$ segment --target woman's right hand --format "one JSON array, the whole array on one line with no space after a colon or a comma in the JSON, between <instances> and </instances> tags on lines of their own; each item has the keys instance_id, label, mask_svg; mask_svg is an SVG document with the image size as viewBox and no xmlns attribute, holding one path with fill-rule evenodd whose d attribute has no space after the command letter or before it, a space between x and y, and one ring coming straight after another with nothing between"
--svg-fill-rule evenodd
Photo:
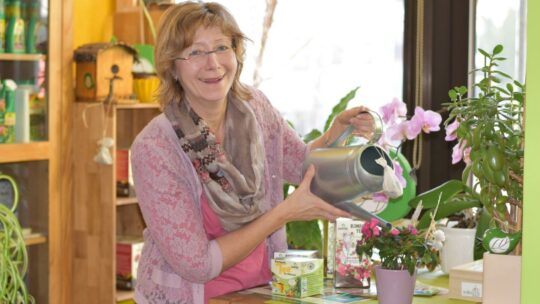
<instances>
[{"instance_id":1,"label":"woman's right hand","mask_svg":"<svg viewBox=\"0 0 540 304\"><path fill-rule=\"evenodd\" d=\"M333 206L321 199L310 191L310 186L315 173L315 167L310 165L304 176L303 180L295 191L287 197L281 205L286 209L286 221L304 221L316 219L323 219L333 221L339 217L352 217L349 213Z\"/></svg>"}]
</instances>

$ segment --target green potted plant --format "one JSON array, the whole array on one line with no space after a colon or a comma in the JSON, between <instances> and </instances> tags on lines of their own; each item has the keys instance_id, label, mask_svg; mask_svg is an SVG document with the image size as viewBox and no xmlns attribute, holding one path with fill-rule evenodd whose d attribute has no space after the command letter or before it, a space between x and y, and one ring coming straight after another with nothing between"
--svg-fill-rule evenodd
<instances>
[{"instance_id":1,"label":"green potted plant","mask_svg":"<svg viewBox=\"0 0 540 304\"><path fill-rule=\"evenodd\" d=\"M10 197L14 202L0 202L0 304L8 303L21 304L34 303L34 298L29 294L23 278L27 270L28 263L28 259L26 247L19 222L14 213L18 204L18 193L14 181L6 175L0 175L1 198ZM11 203L11 209L6 205Z\"/></svg>"},{"instance_id":2,"label":"green potted plant","mask_svg":"<svg viewBox=\"0 0 540 304\"><path fill-rule=\"evenodd\" d=\"M441 201L434 219L438 220L474 207L481 209L484 213L484 221L490 229L478 229L477 236L483 239L484 247L492 252L505 254L511 252L521 237L519 218L522 207L523 195L523 156L525 96L525 85L498 69L498 63L506 59L500 56L504 46L498 45L490 52L478 49L484 60L484 66L471 72L480 73L483 77L473 85L478 91L477 96L467 95L467 87L455 87L449 91L450 102L446 104L450 116L445 122L448 141L458 140L453 150L452 163L464 161L466 166L463 172L462 180L451 180L412 199L409 204L415 208L421 201L424 208L428 210L420 221L419 227L426 227L437 205L437 197L441 196Z\"/></svg>"}]
</instances>

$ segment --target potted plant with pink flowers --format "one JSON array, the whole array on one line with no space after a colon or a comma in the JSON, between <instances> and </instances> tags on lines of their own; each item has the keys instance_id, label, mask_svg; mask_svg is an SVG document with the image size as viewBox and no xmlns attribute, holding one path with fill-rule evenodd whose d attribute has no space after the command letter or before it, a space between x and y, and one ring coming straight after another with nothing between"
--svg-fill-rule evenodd
<instances>
[{"instance_id":1,"label":"potted plant with pink flowers","mask_svg":"<svg viewBox=\"0 0 540 304\"><path fill-rule=\"evenodd\" d=\"M372 194L370 200L376 205L363 207L369 210L375 212L379 211L378 215L386 220L391 221L397 220L402 218L410 212L411 208L408 203L416 194L416 183L413 171L408 161L400 152L402 144L407 140L413 140L421 134L428 134L439 131L442 120L440 113L429 110L425 110L421 107L416 107L412 116L408 115L406 103L396 98L389 103L382 106L379 111L385 127L385 131L378 143L381 146L388 152L393 161L394 171L398 178L403 188L403 195L396 198L390 198L381 192Z\"/></svg>"},{"instance_id":2,"label":"potted plant with pink flowers","mask_svg":"<svg viewBox=\"0 0 540 304\"><path fill-rule=\"evenodd\" d=\"M407 303L412 303L412 300L416 278L416 272L419 267L426 267L431 271L435 269L439 263L438 251L442 246L444 235L441 230L435 230L435 225L431 225L429 229L420 231L412 225L401 227L381 227L376 219L364 224L362 228L362 240L357 243L357 252L359 256L366 255L374 259L378 258L381 264L374 266L378 299L380 304Z\"/></svg>"}]
</instances>

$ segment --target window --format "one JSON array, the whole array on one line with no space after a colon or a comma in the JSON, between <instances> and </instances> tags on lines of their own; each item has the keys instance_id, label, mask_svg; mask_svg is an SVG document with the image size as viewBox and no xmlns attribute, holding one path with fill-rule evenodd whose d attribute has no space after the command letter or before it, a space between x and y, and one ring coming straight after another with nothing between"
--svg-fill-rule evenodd
<instances>
[{"instance_id":1,"label":"window","mask_svg":"<svg viewBox=\"0 0 540 304\"><path fill-rule=\"evenodd\" d=\"M355 0L338 0L330 2L303 0L294 1L278 1L273 18L273 23L269 32L260 73L262 80L259 87L288 120L292 122L299 133L304 135L314 128L321 129L333 106L347 93L357 86L361 86L350 106L362 104L377 110L382 105L390 101L395 97L402 99L403 81L404 0L381 0L377 1ZM252 85L255 61L260 49L260 43L267 1L259 0L218 0L234 15L243 31L254 42L247 45L247 57L241 81Z\"/></svg>"}]
</instances>

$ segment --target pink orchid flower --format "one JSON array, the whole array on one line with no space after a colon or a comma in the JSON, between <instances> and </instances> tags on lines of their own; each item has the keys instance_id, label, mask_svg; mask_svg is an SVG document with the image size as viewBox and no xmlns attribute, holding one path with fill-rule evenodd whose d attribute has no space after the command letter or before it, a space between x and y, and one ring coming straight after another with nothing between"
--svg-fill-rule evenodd
<instances>
[{"instance_id":1,"label":"pink orchid flower","mask_svg":"<svg viewBox=\"0 0 540 304\"><path fill-rule=\"evenodd\" d=\"M458 120L456 118L451 124L447 125L445 129L446 131L446 135L445 140L448 141L453 141L457 139L457 130L460 124Z\"/></svg>"},{"instance_id":2,"label":"pink orchid flower","mask_svg":"<svg viewBox=\"0 0 540 304\"><path fill-rule=\"evenodd\" d=\"M452 164L455 164L462 160L464 155L464 151L466 147L467 143L467 141L465 140L459 140L457 144L453 147L452 158Z\"/></svg>"},{"instance_id":3,"label":"pink orchid flower","mask_svg":"<svg viewBox=\"0 0 540 304\"><path fill-rule=\"evenodd\" d=\"M394 98L391 103L385 105L381 107L381 111L383 114L383 122L386 124L393 124L397 122L400 117L405 117L407 112L406 104L398 99Z\"/></svg>"},{"instance_id":4,"label":"pink orchid flower","mask_svg":"<svg viewBox=\"0 0 540 304\"><path fill-rule=\"evenodd\" d=\"M387 203L389 201L389 197L385 194L382 192L372 193L372 200L376 202L385 203Z\"/></svg>"},{"instance_id":5,"label":"pink orchid flower","mask_svg":"<svg viewBox=\"0 0 540 304\"><path fill-rule=\"evenodd\" d=\"M396 236L400 234L399 230L395 228L392 228L390 232L393 236Z\"/></svg>"},{"instance_id":6,"label":"pink orchid flower","mask_svg":"<svg viewBox=\"0 0 540 304\"><path fill-rule=\"evenodd\" d=\"M406 181L404 177L403 176L403 169L398 162L394 160L393 163L395 175L397 176L400 183L402 187L405 187L406 185Z\"/></svg>"},{"instance_id":7,"label":"pink orchid flower","mask_svg":"<svg viewBox=\"0 0 540 304\"><path fill-rule=\"evenodd\" d=\"M411 124L410 128L417 132L416 129L420 129L427 134L431 132L440 131L440 124L442 120L441 115L433 111L429 110L426 111L420 107L416 107L414 116L411 118L410 123ZM418 130L417 136L420 132Z\"/></svg>"}]
</instances>

